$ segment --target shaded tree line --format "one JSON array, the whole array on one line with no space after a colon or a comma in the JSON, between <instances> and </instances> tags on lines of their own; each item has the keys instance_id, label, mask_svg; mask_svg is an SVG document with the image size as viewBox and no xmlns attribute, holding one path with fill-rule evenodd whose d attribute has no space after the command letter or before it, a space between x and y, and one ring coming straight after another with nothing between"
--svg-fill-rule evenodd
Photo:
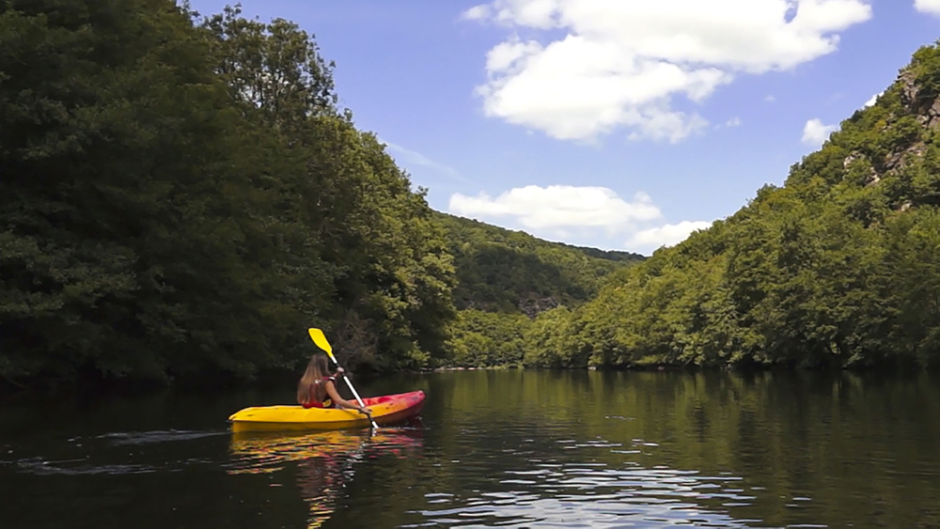
<instances>
[{"instance_id":1,"label":"shaded tree line","mask_svg":"<svg viewBox=\"0 0 940 529\"><path fill-rule=\"evenodd\" d=\"M305 327L317 326L336 331L338 351L378 370L422 366L433 356L443 356L448 323L454 316L451 294L456 277L443 230L426 203L423 189L416 190L373 135L356 129L350 111L338 108L330 64L321 57L314 39L291 22L277 19L267 23L243 18L236 7L206 18L169 0L5 0L0 3L0 353L0 379L19 385L35 380L101 379L250 378L265 369L294 369L311 351Z\"/></svg>"}]
</instances>

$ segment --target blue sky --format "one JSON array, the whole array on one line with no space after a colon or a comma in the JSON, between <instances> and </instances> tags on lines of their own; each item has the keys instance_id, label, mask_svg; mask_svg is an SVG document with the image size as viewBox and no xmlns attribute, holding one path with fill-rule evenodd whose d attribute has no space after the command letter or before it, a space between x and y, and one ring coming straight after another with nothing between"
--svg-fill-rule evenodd
<instances>
[{"instance_id":1,"label":"blue sky","mask_svg":"<svg viewBox=\"0 0 940 529\"><path fill-rule=\"evenodd\" d=\"M335 78L341 105L351 109L358 128L375 132L415 184L429 188L428 201L433 208L566 243L650 253L658 247L677 243L693 230L735 213L766 183L782 184L791 165L819 147L832 129L891 83L915 50L940 38L940 0L523 0L467 1L413 0L241 0L244 16L290 19L315 36L325 58L336 62ZM203 14L219 13L227 1L191 0L192 7Z\"/></svg>"}]
</instances>

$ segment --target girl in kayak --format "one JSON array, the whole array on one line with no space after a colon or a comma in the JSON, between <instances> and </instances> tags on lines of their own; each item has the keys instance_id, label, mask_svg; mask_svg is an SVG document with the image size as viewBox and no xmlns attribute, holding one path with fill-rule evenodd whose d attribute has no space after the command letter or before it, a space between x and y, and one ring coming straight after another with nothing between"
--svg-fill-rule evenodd
<instances>
[{"instance_id":1,"label":"girl in kayak","mask_svg":"<svg viewBox=\"0 0 940 529\"><path fill-rule=\"evenodd\" d=\"M361 407L355 402L343 399L339 394L336 388L336 383L344 374L344 370L340 367L334 375L329 373L329 359L324 353L317 353L311 359L298 385L297 396L298 403L305 408L338 408L355 409L371 418L371 410L366 407Z\"/></svg>"}]
</instances>

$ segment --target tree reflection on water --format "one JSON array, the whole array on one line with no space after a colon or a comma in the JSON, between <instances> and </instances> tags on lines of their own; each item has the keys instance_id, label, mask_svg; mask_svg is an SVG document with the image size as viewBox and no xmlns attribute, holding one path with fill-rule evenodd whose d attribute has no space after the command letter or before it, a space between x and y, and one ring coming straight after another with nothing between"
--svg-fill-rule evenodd
<instances>
[{"instance_id":1,"label":"tree reflection on water","mask_svg":"<svg viewBox=\"0 0 940 529\"><path fill-rule=\"evenodd\" d=\"M257 474L279 472L295 463L298 488L309 509L308 528L313 529L321 527L333 514L339 497L345 487L354 477L356 462L387 455L399 458L411 457L423 445L423 430L418 418L401 427L380 429L376 432L362 431L332 431L301 434L295 433L241 432L232 434L231 450L234 466L228 470L228 474Z\"/></svg>"}]
</instances>

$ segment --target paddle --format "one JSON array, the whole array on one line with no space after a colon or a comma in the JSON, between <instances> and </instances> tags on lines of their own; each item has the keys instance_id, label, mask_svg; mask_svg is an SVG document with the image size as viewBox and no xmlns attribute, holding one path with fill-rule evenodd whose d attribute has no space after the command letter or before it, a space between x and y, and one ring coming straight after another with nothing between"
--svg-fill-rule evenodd
<instances>
[{"instance_id":1,"label":"paddle","mask_svg":"<svg viewBox=\"0 0 940 529\"><path fill-rule=\"evenodd\" d=\"M314 328L309 328L308 331L310 336L314 343L328 355L335 365L340 366L332 353L332 348L321 329ZM343 377L361 407L365 407L364 403L347 377ZM373 428L377 430L378 427L374 420L369 416Z\"/></svg>"}]
</instances>

